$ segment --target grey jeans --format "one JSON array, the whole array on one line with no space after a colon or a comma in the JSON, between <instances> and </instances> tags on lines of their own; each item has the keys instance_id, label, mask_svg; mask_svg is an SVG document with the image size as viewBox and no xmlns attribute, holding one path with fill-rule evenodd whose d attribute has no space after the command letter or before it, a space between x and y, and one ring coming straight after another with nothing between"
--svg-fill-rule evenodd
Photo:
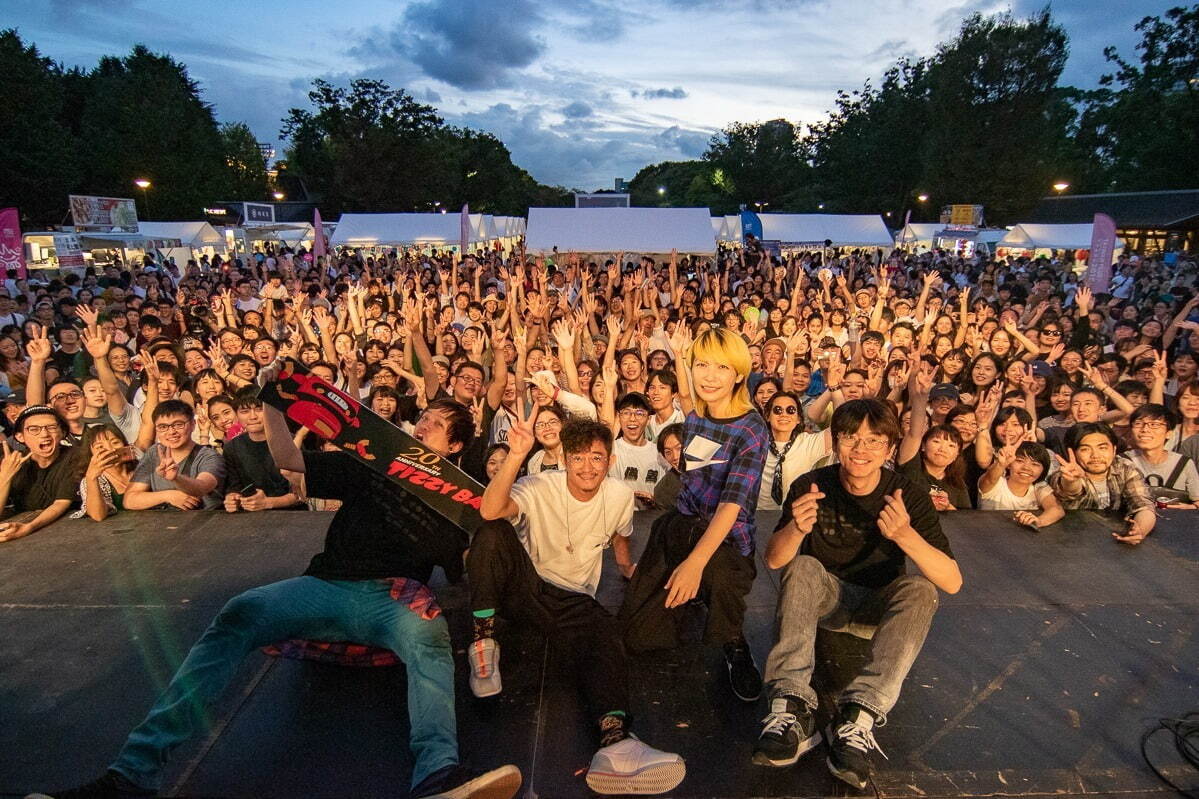
<instances>
[{"instance_id":1,"label":"grey jeans","mask_svg":"<svg viewBox=\"0 0 1199 799\"><path fill-rule=\"evenodd\" d=\"M818 560L809 556L797 556L785 567L776 618L777 642L768 656L765 677L770 697L794 696L815 710L819 699L810 684L814 665L817 628L848 633L871 641L870 655L862 670L840 694L838 707L851 702L871 710L881 727L898 698L901 685L921 649L940 601L936 587L922 575L906 575L877 590L848 583L830 574Z\"/></svg>"}]
</instances>

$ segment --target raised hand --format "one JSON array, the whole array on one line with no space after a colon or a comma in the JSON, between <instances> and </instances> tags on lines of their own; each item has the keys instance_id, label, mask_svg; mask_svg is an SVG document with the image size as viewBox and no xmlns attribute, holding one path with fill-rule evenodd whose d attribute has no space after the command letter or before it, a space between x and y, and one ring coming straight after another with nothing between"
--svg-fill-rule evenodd
<instances>
[{"instance_id":1,"label":"raised hand","mask_svg":"<svg viewBox=\"0 0 1199 799\"><path fill-rule=\"evenodd\" d=\"M3 456L0 460L0 484L8 485L24 464L31 457L31 453L24 453L10 450L6 439L0 439L3 450Z\"/></svg>"},{"instance_id":2,"label":"raised hand","mask_svg":"<svg viewBox=\"0 0 1199 799\"><path fill-rule=\"evenodd\" d=\"M98 325L98 319L99 313L88 305L79 305L76 309L75 314L84 322L89 329L95 329Z\"/></svg>"},{"instance_id":3,"label":"raised hand","mask_svg":"<svg viewBox=\"0 0 1199 799\"><path fill-rule=\"evenodd\" d=\"M1092 290L1086 286L1080 286L1075 293L1075 302L1077 306L1080 317L1084 317L1088 315L1092 306L1093 296Z\"/></svg>"},{"instance_id":4,"label":"raised hand","mask_svg":"<svg viewBox=\"0 0 1199 799\"><path fill-rule=\"evenodd\" d=\"M798 497L790 506L794 523L797 530L804 535L811 533L817 520L819 501L827 496L819 488L816 483L812 483L808 491Z\"/></svg>"},{"instance_id":5,"label":"raised hand","mask_svg":"<svg viewBox=\"0 0 1199 799\"><path fill-rule=\"evenodd\" d=\"M532 449L536 441L534 434L536 418L540 410L539 406L534 406L528 419L523 418L523 400L518 396L516 405L517 409L517 418L508 431L508 443L510 450L510 457L516 457L522 460Z\"/></svg>"},{"instance_id":6,"label":"raised hand","mask_svg":"<svg viewBox=\"0 0 1199 799\"><path fill-rule=\"evenodd\" d=\"M85 474L86 479L97 479L108 469L120 463L120 451L104 443L99 443L103 440L98 438L98 442L93 448Z\"/></svg>"},{"instance_id":7,"label":"raised hand","mask_svg":"<svg viewBox=\"0 0 1199 799\"><path fill-rule=\"evenodd\" d=\"M33 336L27 344L26 349L28 355L33 362L44 362L48 360L52 353L53 349L47 333L47 328L39 324L33 326Z\"/></svg>"},{"instance_id":8,"label":"raised hand","mask_svg":"<svg viewBox=\"0 0 1199 799\"><path fill-rule=\"evenodd\" d=\"M892 541L903 538L914 532L910 524L910 517L902 500L902 489L897 489L893 494L884 497L885 506L880 514L877 524L883 536Z\"/></svg>"},{"instance_id":9,"label":"raised hand","mask_svg":"<svg viewBox=\"0 0 1199 799\"><path fill-rule=\"evenodd\" d=\"M159 461L155 470L163 479L171 482L175 481L178 476L179 465L175 460L170 449L164 445L159 444Z\"/></svg>"},{"instance_id":10,"label":"raised hand","mask_svg":"<svg viewBox=\"0 0 1199 799\"><path fill-rule=\"evenodd\" d=\"M565 320L559 320L552 325L552 333L560 351L573 349L575 338L574 332Z\"/></svg>"},{"instance_id":11,"label":"raised hand","mask_svg":"<svg viewBox=\"0 0 1199 799\"><path fill-rule=\"evenodd\" d=\"M111 335L106 335L97 330L93 333L90 327L81 331L80 336L84 344L86 351L96 360L100 360L106 358L113 342Z\"/></svg>"},{"instance_id":12,"label":"raised hand","mask_svg":"<svg viewBox=\"0 0 1199 799\"><path fill-rule=\"evenodd\" d=\"M1078 463L1076 454L1073 449L1068 449L1068 459L1064 459L1056 453L1052 453L1059 464L1059 470L1063 478L1071 482L1075 482L1083 480L1085 476L1085 472Z\"/></svg>"},{"instance_id":13,"label":"raised hand","mask_svg":"<svg viewBox=\"0 0 1199 799\"><path fill-rule=\"evenodd\" d=\"M1159 352L1154 352L1153 378L1155 383L1164 385L1168 378L1169 374L1166 352L1164 350Z\"/></svg>"}]
</instances>

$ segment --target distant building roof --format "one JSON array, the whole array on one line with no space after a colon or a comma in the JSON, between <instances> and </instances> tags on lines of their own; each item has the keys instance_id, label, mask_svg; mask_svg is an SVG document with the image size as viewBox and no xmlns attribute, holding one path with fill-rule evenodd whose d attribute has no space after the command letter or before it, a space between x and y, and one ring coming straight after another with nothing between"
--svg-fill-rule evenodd
<instances>
[{"instance_id":1,"label":"distant building roof","mask_svg":"<svg viewBox=\"0 0 1199 799\"><path fill-rule=\"evenodd\" d=\"M1182 228L1199 227L1199 189L1184 190L1053 196L1043 198L1031 215L1031 222L1050 224L1078 224L1092 222L1095 213L1105 213L1112 217L1118 228Z\"/></svg>"}]
</instances>

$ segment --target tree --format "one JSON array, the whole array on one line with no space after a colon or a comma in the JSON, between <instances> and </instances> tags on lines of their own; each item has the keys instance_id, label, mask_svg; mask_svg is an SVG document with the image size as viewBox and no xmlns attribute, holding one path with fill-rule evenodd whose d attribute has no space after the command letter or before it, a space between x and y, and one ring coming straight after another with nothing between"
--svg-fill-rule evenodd
<instances>
[{"instance_id":1,"label":"tree","mask_svg":"<svg viewBox=\"0 0 1199 799\"><path fill-rule=\"evenodd\" d=\"M1117 70L1100 78L1101 89L1083 97L1079 135L1100 161L1106 177L1105 188L1126 191L1183 188L1194 188L1199 170L1199 3L1188 8L1178 7L1168 10L1164 17L1144 17L1134 28L1143 35L1136 48L1140 56L1135 63L1124 59L1111 46L1104 51L1107 59Z\"/></svg>"},{"instance_id":2,"label":"tree","mask_svg":"<svg viewBox=\"0 0 1199 799\"><path fill-rule=\"evenodd\" d=\"M433 107L418 103L408 93L377 80L359 79L342 89L317 78L308 96L315 109L290 109L281 134L290 142L287 156L290 168L321 198L322 208L331 214L347 211L399 212L430 211L436 206L455 208L470 202L472 210L519 214L536 201L552 205L565 204L563 192L536 183L527 173L513 165L507 148L491 134L445 126Z\"/></svg>"},{"instance_id":3,"label":"tree","mask_svg":"<svg viewBox=\"0 0 1199 799\"><path fill-rule=\"evenodd\" d=\"M268 188L268 177L265 162L255 136L245 123L225 123L220 129L225 171L223 199L233 200L258 201L266 199Z\"/></svg>"},{"instance_id":4,"label":"tree","mask_svg":"<svg viewBox=\"0 0 1199 799\"><path fill-rule=\"evenodd\" d=\"M84 127L80 150L85 171L81 187L84 192L144 200L133 181L144 178L151 181L149 205L154 219L196 219L205 205L219 198L226 176L222 140L211 106L203 101L198 85L189 77L186 67L168 56L153 53L139 44L124 58L105 56L87 77L82 119ZM151 216L143 204L139 212L141 219Z\"/></svg>"},{"instance_id":5,"label":"tree","mask_svg":"<svg viewBox=\"0 0 1199 799\"><path fill-rule=\"evenodd\" d=\"M733 123L712 138L703 159L713 167L720 169L726 182L732 185L740 203L768 202L775 209L782 210L785 199L811 177L803 140L798 129L784 118L761 123Z\"/></svg>"},{"instance_id":6,"label":"tree","mask_svg":"<svg viewBox=\"0 0 1199 799\"><path fill-rule=\"evenodd\" d=\"M76 142L70 128L63 124L69 109L77 108L66 103L62 69L40 54L33 44L26 46L15 31L10 29L0 32L0 107L8 109L10 117L6 125L0 126L0 150L4 155L0 160L0 207L17 206L28 227L61 223L67 207L67 196L74 187L81 173Z\"/></svg>"}]
</instances>

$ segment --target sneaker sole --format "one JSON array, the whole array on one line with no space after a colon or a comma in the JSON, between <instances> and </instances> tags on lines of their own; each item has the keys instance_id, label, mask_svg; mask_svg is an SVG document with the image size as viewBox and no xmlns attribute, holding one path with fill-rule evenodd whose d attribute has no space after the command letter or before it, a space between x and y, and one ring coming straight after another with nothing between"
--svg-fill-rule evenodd
<instances>
[{"instance_id":1,"label":"sneaker sole","mask_svg":"<svg viewBox=\"0 0 1199 799\"><path fill-rule=\"evenodd\" d=\"M684 761L680 760L674 762L650 766L632 774L588 771L586 781L591 790L600 794L648 795L661 794L672 790L682 782L686 775L686 766Z\"/></svg>"},{"instance_id":2,"label":"sneaker sole","mask_svg":"<svg viewBox=\"0 0 1199 799\"><path fill-rule=\"evenodd\" d=\"M516 766L507 765L482 775L448 791L432 795L427 799L512 799L522 786L522 774Z\"/></svg>"},{"instance_id":3,"label":"sneaker sole","mask_svg":"<svg viewBox=\"0 0 1199 799\"><path fill-rule=\"evenodd\" d=\"M755 765L768 767L781 768L795 764L801 757L821 744L823 740L822 734L818 731L805 741L800 741L795 755L785 760L772 760L766 753L756 750L750 760Z\"/></svg>"},{"instance_id":4,"label":"sneaker sole","mask_svg":"<svg viewBox=\"0 0 1199 799\"><path fill-rule=\"evenodd\" d=\"M499 674L500 651L497 646L495 653L495 660L493 666L495 678L494 679L494 688L480 688L478 685L478 678L475 677L473 663L471 669L471 673L469 682L472 693L476 698L487 698L497 695L502 692L502 680ZM486 678L489 682L492 678Z\"/></svg>"},{"instance_id":5,"label":"sneaker sole","mask_svg":"<svg viewBox=\"0 0 1199 799\"><path fill-rule=\"evenodd\" d=\"M863 789L868 785L868 780L862 780L859 782L858 777L850 771L844 771L837 768L830 758L826 758L826 763L831 774L835 777L849 785L859 790Z\"/></svg>"}]
</instances>

